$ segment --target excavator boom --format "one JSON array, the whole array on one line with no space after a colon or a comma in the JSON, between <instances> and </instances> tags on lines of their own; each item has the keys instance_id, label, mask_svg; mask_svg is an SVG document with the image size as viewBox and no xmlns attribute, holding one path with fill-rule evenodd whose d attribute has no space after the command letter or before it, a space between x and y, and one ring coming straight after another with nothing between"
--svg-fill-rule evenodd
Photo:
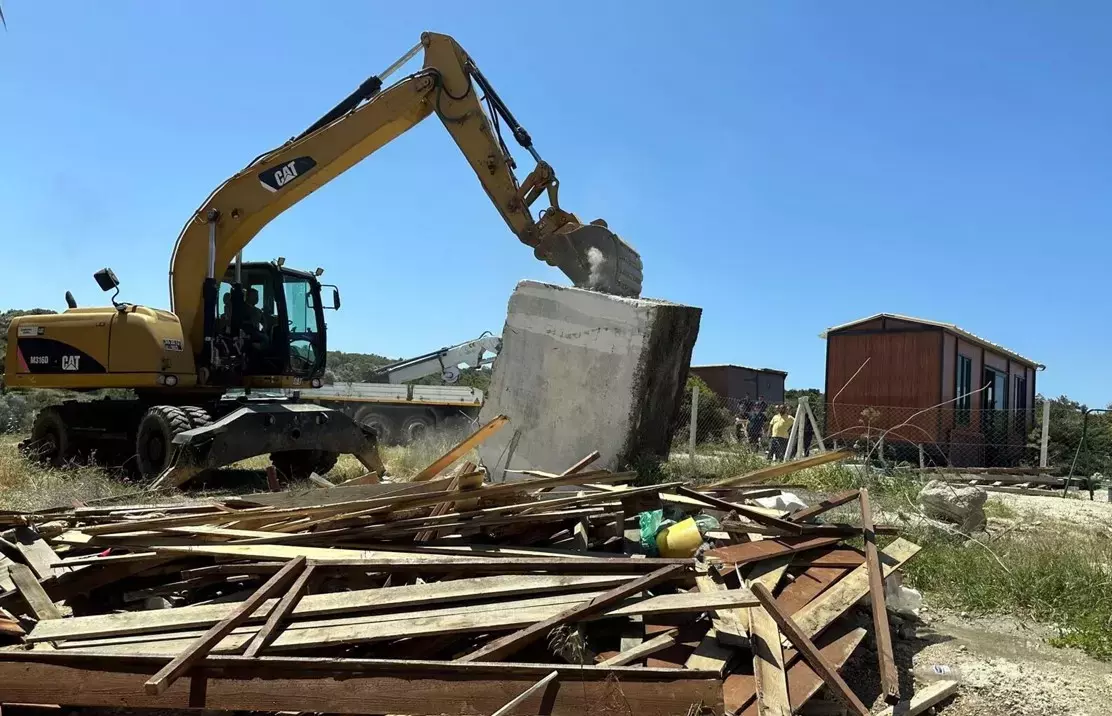
<instances>
[{"instance_id":1,"label":"excavator boom","mask_svg":"<svg viewBox=\"0 0 1112 716\"><path fill-rule=\"evenodd\" d=\"M639 255L600 220L585 224L558 206L559 182L551 166L543 161L526 132L464 50L448 35L424 33L419 44L380 75L372 77L295 139L263 155L216 189L188 221L177 240L170 266L171 304L193 346L200 350L206 336L203 317L214 309L206 304L203 286L218 276L266 224L293 205L435 112L470 164L495 207L520 241L533 248L536 257L560 269L578 286L632 297L641 294L642 267ZM502 121L537 163L533 171L520 184L514 172L516 164L501 138ZM383 80L423 48L424 68L383 89ZM549 204L535 219L531 207L543 195ZM491 111L483 110L484 99Z\"/></svg>"}]
</instances>

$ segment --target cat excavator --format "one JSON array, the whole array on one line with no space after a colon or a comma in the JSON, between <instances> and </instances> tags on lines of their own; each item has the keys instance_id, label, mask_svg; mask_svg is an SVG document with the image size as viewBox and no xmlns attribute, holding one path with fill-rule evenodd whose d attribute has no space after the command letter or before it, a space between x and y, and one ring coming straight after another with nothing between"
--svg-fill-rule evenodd
<instances>
[{"instance_id":1,"label":"cat excavator","mask_svg":"<svg viewBox=\"0 0 1112 716\"><path fill-rule=\"evenodd\" d=\"M319 282L323 270L301 271L286 267L283 257L271 262L243 262L242 251L272 219L432 114L442 121L510 230L541 260L560 269L578 287L627 296L639 296L643 269L639 255L600 220L584 223L559 205L557 175L470 56L448 35L430 33L383 72L369 78L299 135L259 157L218 187L192 215L175 243L169 269L170 311L117 301L121 284L110 268L93 275L102 290L114 292L109 307L79 307L69 292L64 313L18 317L11 322L4 376L6 389L58 388L79 391L128 388L135 396L124 399L73 400L39 412L24 450L56 466L89 454L132 467L158 484L179 484L202 471L267 453L286 477L328 472L340 453L351 453L381 474L373 433L339 412L298 400L296 389L321 386L327 347L324 310L340 308L339 289ZM503 126L536 163L520 183L515 174L516 163L503 139ZM387 86L383 82L423 50L423 68ZM535 216L532 207L544 195L548 205Z\"/></svg>"}]
</instances>

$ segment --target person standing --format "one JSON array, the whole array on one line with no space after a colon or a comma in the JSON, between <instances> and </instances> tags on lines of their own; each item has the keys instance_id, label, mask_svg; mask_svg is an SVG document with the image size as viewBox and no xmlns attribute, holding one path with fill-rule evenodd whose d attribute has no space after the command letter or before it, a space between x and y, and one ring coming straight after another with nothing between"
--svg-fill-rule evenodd
<instances>
[{"instance_id":1,"label":"person standing","mask_svg":"<svg viewBox=\"0 0 1112 716\"><path fill-rule=\"evenodd\" d=\"M747 424L747 431L750 447L756 453L759 449L760 439L764 429L766 418L765 412L767 408L766 403L762 400L758 400L749 412Z\"/></svg>"},{"instance_id":2,"label":"person standing","mask_svg":"<svg viewBox=\"0 0 1112 716\"><path fill-rule=\"evenodd\" d=\"M768 457L772 460L784 460L788 440L794 419L790 414L787 404L780 404L770 424L770 443Z\"/></svg>"}]
</instances>

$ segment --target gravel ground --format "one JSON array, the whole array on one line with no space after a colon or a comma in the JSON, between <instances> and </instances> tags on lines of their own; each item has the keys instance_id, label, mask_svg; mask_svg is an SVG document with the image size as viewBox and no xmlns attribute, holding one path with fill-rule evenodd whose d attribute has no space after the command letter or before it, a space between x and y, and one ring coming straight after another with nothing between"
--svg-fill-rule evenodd
<instances>
[{"instance_id":1,"label":"gravel ground","mask_svg":"<svg viewBox=\"0 0 1112 716\"><path fill-rule=\"evenodd\" d=\"M1107 528L1112 529L1112 505L1107 500L1107 491L1101 490L1095 493L1095 500L1090 501L1086 493L1081 493L1084 498L1072 495L1066 498L1042 496L1036 496L1008 493L989 492L989 499L1009 506L1022 516L1029 519L1056 521L1091 529Z\"/></svg>"}]
</instances>

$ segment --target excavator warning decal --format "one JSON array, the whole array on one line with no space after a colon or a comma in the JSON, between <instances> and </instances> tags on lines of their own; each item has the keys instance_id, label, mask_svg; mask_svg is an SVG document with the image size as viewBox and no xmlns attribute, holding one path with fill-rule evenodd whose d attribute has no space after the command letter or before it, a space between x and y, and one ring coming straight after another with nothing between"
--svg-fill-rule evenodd
<instances>
[{"instance_id":1,"label":"excavator warning decal","mask_svg":"<svg viewBox=\"0 0 1112 716\"><path fill-rule=\"evenodd\" d=\"M259 180L265 189L271 192L277 192L316 166L316 162L312 157L302 156L263 171L258 174Z\"/></svg>"}]
</instances>

